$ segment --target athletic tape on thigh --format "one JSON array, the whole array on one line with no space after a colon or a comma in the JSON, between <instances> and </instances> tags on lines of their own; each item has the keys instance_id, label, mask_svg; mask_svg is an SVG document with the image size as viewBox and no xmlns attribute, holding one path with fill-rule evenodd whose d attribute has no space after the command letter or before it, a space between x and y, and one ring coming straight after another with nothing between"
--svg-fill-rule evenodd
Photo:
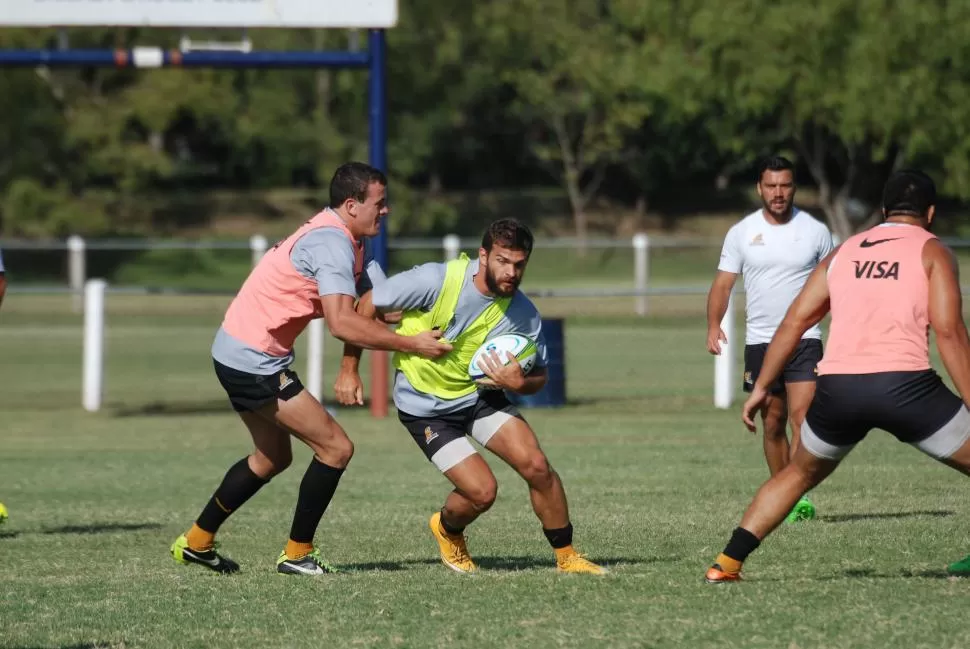
<instances>
[{"instance_id":1,"label":"athletic tape on thigh","mask_svg":"<svg viewBox=\"0 0 970 649\"><path fill-rule=\"evenodd\" d=\"M918 449L935 458L944 459L954 454L970 437L970 413L965 406L961 406L952 419L927 438L914 444Z\"/></svg>"},{"instance_id":2,"label":"athletic tape on thigh","mask_svg":"<svg viewBox=\"0 0 970 649\"><path fill-rule=\"evenodd\" d=\"M821 459L835 460L839 460L843 458L854 448L855 444L843 446L838 446L830 444L819 438L806 421L802 423L801 430L800 444L810 453L814 456Z\"/></svg>"},{"instance_id":3,"label":"athletic tape on thigh","mask_svg":"<svg viewBox=\"0 0 970 649\"><path fill-rule=\"evenodd\" d=\"M476 450L466 438L462 437L451 441L444 445L431 457L431 461L441 472L445 472L452 468L468 457L472 455L476 454Z\"/></svg>"},{"instance_id":4,"label":"athletic tape on thigh","mask_svg":"<svg viewBox=\"0 0 970 649\"><path fill-rule=\"evenodd\" d=\"M471 428L471 436L479 443L484 446L505 423L514 417L514 415L503 411L497 411L474 421Z\"/></svg>"}]
</instances>

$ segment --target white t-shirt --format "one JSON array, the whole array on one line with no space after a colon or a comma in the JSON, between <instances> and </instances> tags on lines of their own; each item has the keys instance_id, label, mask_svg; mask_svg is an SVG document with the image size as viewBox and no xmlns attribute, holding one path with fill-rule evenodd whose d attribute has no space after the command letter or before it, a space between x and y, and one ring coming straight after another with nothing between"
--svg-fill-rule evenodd
<instances>
[{"instance_id":1,"label":"white t-shirt","mask_svg":"<svg viewBox=\"0 0 970 649\"><path fill-rule=\"evenodd\" d=\"M832 236L826 225L809 214L796 208L791 221L782 225L771 224L765 218L761 209L748 215L729 230L723 245L718 270L743 275L746 298L746 345L769 343L791 304L801 290L815 266L833 250ZM821 328L817 324L805 332L803 338L821 339Z\"/></svg>"}]
</instances>

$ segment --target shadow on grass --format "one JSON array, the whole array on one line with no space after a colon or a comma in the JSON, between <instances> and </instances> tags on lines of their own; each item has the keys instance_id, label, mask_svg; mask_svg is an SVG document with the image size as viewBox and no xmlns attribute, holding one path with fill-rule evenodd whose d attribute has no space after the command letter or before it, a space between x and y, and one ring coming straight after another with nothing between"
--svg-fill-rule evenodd
<instances>
[{"instance_id":1,"label":"shadow on grass","mask_svg":"<svg viewBox=\"0 0 970 649\"><path fill-rule=\"evenodd\" d=\"M106 643L94 642L92 643L80 643L65 645L57 645L48 647L39 645L32 645L20 647L16 647L15 649L111 649L117 647L125 647L124 643L119 644L115 643Z\"/></svg>"},{"instance_id":2,"label":"shadow on grass","mask_svg":"<svg viewBox=\"0 0 970 649\"><path fill-rule=\"evenodd\" d=\"M947 573L944 569L924 570L917 571L905 569L879 572L871 568L863 568L861 569L846 569L837 574L818 577L814 580L823 581L836 581L846 579L903 579L912 578L935 579L958 579Z\"/></svg>"},{"instance_id":3,"label":"shadow on grass","mask_svg":"<svg viewBox=\"0 0 970 649\"><path fill-rule=\"evenodd\" d=\"M231 404L227 398L207 401L191 401L153 402L132 406L118 406L111 408L112 416L118 418L152 416L164 417L189 415L228 414L234 412ZM363 405L349 406L342 406L332 402L332 395L325 395L324 404L332 415L338 415L343 412L367 412L371 404L370 400L365 399ZM389 404L389 408L393 408L393 404Z\"/></svg>"},{"instance_id":4,"label":"shadow on grass","mask_svg":"<svg viewBox=\"0 0 970 649\"><path fill-rule=\"evenodd\" d=\"M147 416L173 416L207 414L223 414L232 412L232 408L228 400L221 399L212 401L164 402L153 402L132 407L117 407L112 409L112 415L119 418Z\"/></svg>"},{"instance_id":5,"label":"shadow on grass","mask_svg":"<svg viewBox=\"0 0 970 649\"><path fill-rule=\"evenodd\" d=\"M547 557L530 557L486 556L473 558L482 569L495 570L514 571L534 569L551 568L555 567L555 560L551 555ZM637 559L622 557L601 557L590 555L589 559L600 565L608 568L619 565L631 565L673 561L678 558L664 557L652 557L641 559Z\"/></svg>"},{"instance_id":6,"label":"shadow on grass","mask_svg":"<svg viewBox=\"0 0 970 649\"><path fill-rule=\"evenodd\" d=\"M518 571L551 568L556 567L553 557L517 556L475 556L474 561L481 570L506 571ZM424 566L441 564L438 558L427 558L425 559L412 559L400 561L389 561L343 564L341 568L350 572L381 571L402 571L414 566ZM607 557L603 558L592 556L588 557L599 564L608 568L613 566L626 564L631 565L678 561L681 557L650 557L642 559L636 559L620 557Z\"/></svg>"},{"instance_id":7,"label":"shadow on grass","mask_svg":"<svg viewBox=\"0 0 970 649\"><path fill-rule=\"evenodd\" d=\"M20 534L20 532L12 531L7 531L5 532L0 532L0 540L17 538Z\"/></svg>"},{"instance_id":8,"label":"shadow on grass","mask_svg":"<svg viewBox=\"0 0 970 649\"><path fill-rule=\"evenodd\" d=\"M418 559L398 561L384 561L368 562L348 564L341 564L339 568L351 572L385 571L400 571L407 570L410 566L431 565L439 563L439 559L432 559Z\"/></svg>"},{"instance_id":9,"label":"shadow on grass","mask_svg":"<svg viewBox=\"0 0 970 649\"><path fill-rule=\"evenodd\" d=\"M41 534L49 535L62 534L95 534L149 530L154 530L162 528L162 525L158 523L117 523L103 522L83 525L68 525L50 528L45 528L40 531Z\"/></svg>"},{"instance_id":10,"label":"shadow on grass","mask_svg":"<svg viewBox=\"0 0 970 649\"><path fill-rule=\"evenodd\" d=\"M952 516L956 512L948 510L918 510L914 511L894 512L877 512L822 515L818 517L818 521L829 523L837 523L884 519L899 519L917 517L929 517L940 518Z\"/></svg>"}]
</instances>

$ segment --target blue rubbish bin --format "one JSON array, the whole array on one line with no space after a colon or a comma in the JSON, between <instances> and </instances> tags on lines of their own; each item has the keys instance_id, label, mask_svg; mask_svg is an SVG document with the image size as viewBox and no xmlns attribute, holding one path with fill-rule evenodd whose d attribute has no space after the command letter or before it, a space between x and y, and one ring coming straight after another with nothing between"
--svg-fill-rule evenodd
<instances>
[{"instance_id":1,"label":"blue rubbish bin","mask_svg":"<svg viewBox=\"0 0 970 649\"><path fill-rule=\"evenodd\" d=\"M565 355L564 320L556 318L552 319L542 318L542 329L547 348L548 356L547 372L548 376L547 382L543 389L533 395L524 395L509 393L509 398L515 405L528 408L535 407L560 407L566 405L566 378Z\"/></svg>"}]
</instances>

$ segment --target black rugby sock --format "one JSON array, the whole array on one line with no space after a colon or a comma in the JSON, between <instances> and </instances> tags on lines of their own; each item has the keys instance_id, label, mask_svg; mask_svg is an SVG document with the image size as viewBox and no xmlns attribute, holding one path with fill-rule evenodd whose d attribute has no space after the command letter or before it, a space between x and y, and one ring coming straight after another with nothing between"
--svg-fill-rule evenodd
<instances>
[{"instance_id":1,"label":"black rugby sock","mask_svg":"<svg viewBox=\"0 0 970 649\"><path fill-rule=\"evenodd\" d=\"M265 480L256 475L248 466L248 457L244 457L229 469L225 475L223 480L206 505L195 523L202 529L214 534L230 515L259 491L270 480Z\"/></svg>"},{"instance_id":2,"label":"black rugby sock","mask_svg":"<svg viewBox=\"0 0 970 649\"><path fill-rule=\"evenodd\" d=\"M308 467L301 483L290 534L290 540L299 543L311 543L321 519L332 499L344 470L327 465L314 457Z\"/></svg>"},{"instance_id":3,"label":"black rugby sock","mask_svg":"<svg viewBox=\"0 0 970 649\"><path fill-rule=\"evenodd\" d=\"M573 537L573 527L571 523L564 528L552 529L543 528L543 532L550 544L555 549L560 549L571 545Z\"/></svg>"},{"instance_id":4,"label":"black rugby sock","mask_svg":"<svg viewBox=\"0 0 970 649\"><path fill-rule=\"evenodd\" d=\"M739 562L744 562L747 558L760 544L760 540L749 531L738 526L734 531L730 540L724 550L723 554Z\"/></svg>"}]
</instances>

